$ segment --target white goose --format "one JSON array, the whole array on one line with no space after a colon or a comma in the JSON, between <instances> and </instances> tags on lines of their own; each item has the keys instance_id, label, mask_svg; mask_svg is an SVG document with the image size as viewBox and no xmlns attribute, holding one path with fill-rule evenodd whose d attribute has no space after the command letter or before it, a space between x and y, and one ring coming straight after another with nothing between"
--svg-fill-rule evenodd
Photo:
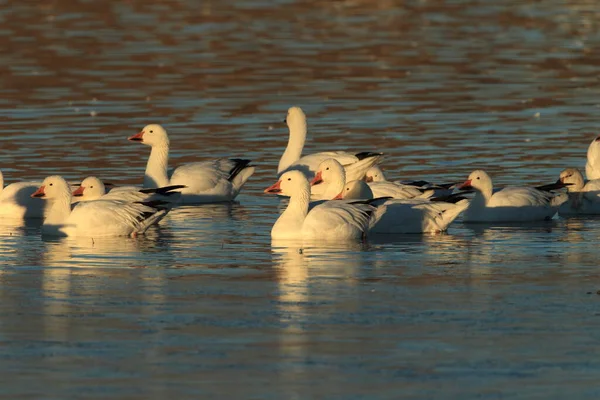
<instances>
[{"instance_id":1,"label":"white goose","mask_svg":"<svg viewBox=\"0 0 600 400\"><path fill-rule=\"evenodd\" d=\"M558 182L567 184L568 196L568 200L559 207L559 215L581 215L600 214L600 179L596 179L585 182L583 176L579 170L575 168L566 168L560 174Z\"/></svg>"},{"instance_id":2,"label":"white goose","mask_svg":"<svg viewBox=\"0 0 600 400\"><path fill-rule=\"evenodd\" d=\"M441 184L436 184L421 180L408 180L404 181L400 180L394 181L388 181L384 173L379 166L373 166L366 172L365 181L368 182L372 189L379 186L382 190L392 184L404 187L412 187L422 191L429 190L434 190L432 196L436 197L449 196L453 194L453 189L456 185L455 183ZM376 188L374 191L376 198L379 191ZM382 195L384 194L380 193L378 194Z\"/></svg>"},{"instance_id":3,"label":"white goose","mask_svg":"<svg viewBox=\"0 0 600 400\"><path fill-rule=\"evenodd\" d=\"M315 177L311 182L313 188L319 186L323 187L319 192L319 196L315 195L315 190L313 189L313 198L317 198L330 200L336 196L342 189L347 181L354 180L348 178L342 165L335 159L329 158L320 163ZM398 199L427 198L433 195L434 191L422 191L415 187L395 184L391 182L383 182L372 182L368 184L371 189L374 197L390 197Z\"/></svg>"},{"instance_id":4,"label":"white goose","mask_svg":"<svg viewBox=\"0 0 600 400\"><path fill-rule=\"evenodd\" d=\"M373 220L368 233L383 234L435 233L446 231L451 223L457 218L459 214L467 208L469 203L467 199L456 198L456 203L413 199L409 200L382 199L372 203L378 206L378 213L382 214L377 220ZM374 197L370 187L363 181L352 181L347 183L336 199L369 199Z\"/></svg>"},{"instance_id":5,"label":"white goose","mask_svg":"<svg viewBox=\"0 0 600 400\"><path fill-rule=\"evenodd\" d=\"M153 206L147 203L130 203L122 201L108 200L98 200L79 203L72 209L71 202L72 193L69 185L61 176L51 176L46 178L36 192L30 196L33 197L51 200L42 228L42 233L54 236L79 236L96 237L119 236L130 236L134 237L145 232L149 226L157 222L165 216L168 210L163 208Z\"/></svg>"},{"instance_id":6,"label":"white goose","mask_svg":"<svg viewBox=\"0 0 600 400\"><path fill-rule=\"evenodd\" d=\"M549 220L556 214L561 203L565 201L565 197L530 187L509 187L493 192L492 180L484 170L475 170L469 176L467 180L458 188L475 190L475 195L464 214L464 222L519 222Z\"/></svg>"},{"instance_id":7,"label":"white goose","mask_svg":"<svg viewBox=\"0 0 600 400\"><path fill-rule=\"evenodd\" d=\"M598 136L589 145L587 153L586 172L587 179L590 180L600 179L600 136Z\"/></svg>"},{"instance_id":8,"label":"white goose","mask_svg":"<svg viewBox=\"0 0 600 400\"><path fill-rule=\"evenodd\" d=\"M143 128L141 132L128 138L131 141L137 141L152 147L147 165L143 184L143 188L153 188L174 185L183 185L181 202L185 204L194 204L233 201L243 186L255 170L254 166L249 166L250 160L238 159L217 159L209 161L196 162L183 165L175 169L169 177L167 172L170 142L166 130L161 126L154 123Z\"/></svg>"},{"instance_id":9,"label":"white goose","mask_svg":"<svg viewBox=\"0 0 600 400\"><path fill-rule=\"evenodd\" d=\"M97 177L91 176L84 179L76 190L72 192L73 201L81 202L101 199L104 200L119 200L129 202L152 201L161 201L174 204L180 200L181 194L178 190L186 186L180 185L168 186L159 188L147 189L143 189L133 186L118 186L114 187L108 191L104 183Z\"/></svg>"},{"instance_id":10,"label":"white goose","mask_svg":"<svg viewBox=\"0 0 600 400\"><path fill-rule=\"evenodd\" d=\"M302 155L307 133L307 126L305 114L300 107L290 107L285 121L289 129L289 139L288 144L280 160L278 167L278 174L294 169L304 172L309 179L313 177L320 163L326 159L333 158L342 164L346 172L346 176L351 180L358 179L363 179L366 172L369 168L379 162L383 158L383 153L373 152L351 153L340 151L321 152L303 156Z\"/></svg>"},{"instance_id":11,"label":"white goose","mask_svg":"<svg viewBox=\"0 0 600 400\"><path fill-rule=\"evenodd\" d=\"M341 241L363 238L366 234L371 219L376 209L372 206L365 204L353 204L341 202L325 202L313 207L309 212L310 194L310 185L304 174L300 171L288 171L282 175L275 184L265 189L264 193L271 193L282 194L290 197L288 206L275 223L271 231L272 239L315 239Z\"/></svg>"},{"instance_id":12,"label":"white goose","mask_svg":"<svg viewBox=\"0 0 600 400\"><path fill-rule=\"evenodd\" d=\"M35 192L39 186L39 182L20 182L12 183L4 187L4 180L2 172L0 170L0 218L5 219L16 219L43 218L46 203L39 199L31 198L31 194Z\"/></svg>"}]
</instances>

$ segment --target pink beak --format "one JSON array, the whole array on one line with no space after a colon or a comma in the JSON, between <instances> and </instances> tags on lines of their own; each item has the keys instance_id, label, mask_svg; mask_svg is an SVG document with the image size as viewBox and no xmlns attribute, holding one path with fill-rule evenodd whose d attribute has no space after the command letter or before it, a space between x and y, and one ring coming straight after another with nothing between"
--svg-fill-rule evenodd
<instances>
[{"instance_id":1,"label":"pink beak","mask_svg":"<svg viewBox=\"0 0 600 400\"><path fill-rule=\"evenodd\" d=\"M80 186L72 193L72 196L78 197L79 196L83 196L83 195L85 188L86 187Z\"/></svg>"},{"instance_id":2,"label":"pink beak","mask_svg":"<svg viewBox=\"0 0 600 400\"><path fill-rule=\"evenodd\" d=\"M281 193L282 190L281 189L280 184L281 186L281 181L277 181L276 183L269 187L264 190L264 193Z\"/></svg>"},{"instance_id":3,"label":"pink beak","mask_svg":"<svg viewBox=\"0 0 600 400\"><path fill-rule=\"evenodd\" d=\"M319 184L323 182L322 178L322 174L320 170L319 172L317 172L315 176L310 183L311 185L311 186Z\"/></svg>"},{"instance_id":4,"label":"pink beak","mask_svg":"<svg viewBox=\"0 0 600 400\"><path fill-rule=\"evenodd\" d=\"M32 194L31 195L32 198L37 198L46 196L45 195L45 190L44 192L45 186L46 185L42 185Z\"/></svg>"},{"instance_id":5,"label":"pink beak","mask_svg":"<svg viewBox=\"0 0 600 400\"><path fill-rule=\"evenodd\" d=\"M457 187L459 189L466 189L471 187L471 180L468 180L466 181L462 184Z\"/></svg>"},{"instance_id":6,"label":"pink beak","mask_svg":"<svg viewBox=\"0 0 600 400\"><path fill-rule=\"evenodd\" d=\"M128 140L131 141L136 141L143 142L143 139L144 131L142 131L132 136L128 137Z\"/></svg>"}]
</instances>

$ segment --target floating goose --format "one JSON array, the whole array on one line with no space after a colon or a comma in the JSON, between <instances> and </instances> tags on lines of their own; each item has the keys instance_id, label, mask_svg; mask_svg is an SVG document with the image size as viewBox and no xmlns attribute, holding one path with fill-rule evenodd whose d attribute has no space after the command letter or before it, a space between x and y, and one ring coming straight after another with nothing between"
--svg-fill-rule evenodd
<instances>
[{"instance_id":1,"label":"floating goose","mask_svg":"<svg viewBox=\"0 0 600 400\"><path fill-rule=\"evenodd\" d=\"M135 203L113 200L97 200L79 203L72 208L71 201L72 193L69 185L61 176L51 176L43 180L42 184L30 197L51 200L51 202L42 226L42 234L54 236L79 236L96 237L119 236L130 236L134 237L145 232L149 226L161 220L169 210L153 203L139 202Z\"/></svg>"},{"instance_id":2,"label":"floating goose","mask_svg":"<svg viewBox=\"0 0 600 400\"><path fill-rule=\"evenodd\" d=\"M90 176L84 179L76 190L72 194L74 201L86 201L102 199L103 200L118 200L130 202L151 201L163 201L169 203L176 203L180 200L181 194L177 191L186 187L183 185L176 185L150 189L143 189L133 186L119 186L111 188L108 192L104 183L97 177Z\"/></svg>"},{"instance_id":3,"label":"floating goose","mask_svg":"<svg viewBox=\"0 0 600 400\"><path fill-rule=\"evenodd\" d=\"M185 188L181 190L181 203L186 204L198 204L203 203L226 202L234 200L246 182L254 172L255 168L249 165L250 160L242 159L217 159L209 161L196 162L183 165L175 169L169 177L167 172L170 142L166 130L161 126L154 123L143 128L141 132L128 138L131 141L137 141L152 147L147 165L143 184L143 188L153 188L184 184Z\"/></svg>"},{"instance_id":4,"label":"floating goose","mask_svg":"<svg viewBox=\"0 0 600 400\"><path fill-rule=\"evenodd\" d=\"M600 179L596 179L585 182L583 176L579 170L575 168L566 168L561 173L557 183L567 184L568 196L568 200L559 207L559 215L581 215L600 214Z\"/></svg>"}]
</instances>

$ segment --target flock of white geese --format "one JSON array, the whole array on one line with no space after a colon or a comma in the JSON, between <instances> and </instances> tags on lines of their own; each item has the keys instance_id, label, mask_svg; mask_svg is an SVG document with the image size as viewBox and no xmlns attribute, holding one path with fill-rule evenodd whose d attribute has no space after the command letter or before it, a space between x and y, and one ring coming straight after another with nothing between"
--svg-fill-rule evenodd
<instances>
[{"instance_id":1,"label":"flock of white geese","mask_svg":"<svg viewBox=\"0 0 600 400\"><path fill-rule=\"evenodd\" d=\"M302 155L307 133L306 116L299 107L290 107L286 120L290 134L287 147L279 162L276 182L263 192L289 197L289 203L272 227L271 236L275 239L351 240L364 238L370 234L436 233L444 231L462 213L464 222L522 222L552 219L557 213L564 215L600 214L600 136L594 139L588 148L586 170L587 182L577 168L568 168L562 171L556 183L538 187L507 187L495 191L489 174L482 170L473 171L463 184L435 184L422 181L388 181L379 166L384 154L377 152L352 153L335 151ZM151 225L159 223L172 208L182 204L201 204L233 201L256 169L245 159L219 159L189 163L170 171L168 165L170 143L166 129L153 123L128 139L151 147L142 187L106 185L96 177L85 178L79 185L70 183L60 176L49 176L41 182L17 182L5 186L0 172L0 218L22 221L33 218L41 221L44 235L100 237L113 236L136 236L145 232ZM559 190L566 187L566 193Z\"/></svg>"}]
</instances>

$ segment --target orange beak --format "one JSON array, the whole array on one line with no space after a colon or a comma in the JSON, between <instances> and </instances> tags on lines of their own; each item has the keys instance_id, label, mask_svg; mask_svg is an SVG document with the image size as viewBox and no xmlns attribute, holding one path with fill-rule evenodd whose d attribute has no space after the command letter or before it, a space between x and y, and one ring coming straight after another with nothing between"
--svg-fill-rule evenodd
<instances>
[{"instance_id":1,"label":"orange beak","mask_svg":"<svg viewBox=\"0 0 600 400\"><path fill-rule=\"evenodd\" d=\"M335 200L342 200L343 198L343 191L341 192L336 196L332 199Z\"/></svg>"},{"instance_id":2,"label":"orange beak","mask_svg":"<svg viewBox=\"0 0 600 400\"><path fill-rule=\"evenodd\" d=\"M31 195L32 198L40 198L45 196L45 190L44 192L45 186L46 185L42 185L32 194Z\"/></svg>"},{"instance_id":3,"label":"orange beak","mask_svg":"<svg viewBox=\"0 0 600 400\"><path fill-rule=\"evenodd\" d=\"M76 190L72 192L72 196L76 197L83 196L83 195L85 188L86 187L80 186L76 189Z\"/></svg>"},{"instance_id":4,"label":"orange beak","mask_svg":"<svg viewBox=\"0 0 600 400\"><path fill-rule=\"evenodd\" d=\"M471 180L467 180L462 184L457 187L459 189L470 189L471 187Z\"/></svg>"},{"instance_id":5,"label":"orange beak","mask_svg":"<svg viewBox=\"0 0 600 400\"><path fill-rule=\"evenodd\" d=\"M269 187L264 190L264 193L275 193L273 194L280 193L282 192L280 185L281 185L281 181L277 181L276 183Z\"/></svg>"},{"instance_id":6,"label":"orange beak","mask_svg":"<svg viewBox=\"0 0 600 400\"><path fill-rule=\"evenodd\" d=\"M323 182L322 178L322 174L321 171L318 171L315 176L310 182L311 186L319 184Z\"/></svg>"},{"instance_id":7,"label":"orange beak","mask_svg":"<svg viewBox=\"0 0 600 400\"><path fill-rule=\"evenodd\" d=\"M132 136L128 137L128 140L131 141L136 141L143 142L143 139L144 131L142 131Z\"/></svg>"},{"instance_id":8,"label":"orange beak","mask_svg":"<svg viewBox=\"0 0 600 400\"><path fill-rule=\"evenodd\" d=\"M365 178L365 182L370 183L368 182L373 182L373 177L371 176L366 176Z\"/></svg>"}]
</instances>

